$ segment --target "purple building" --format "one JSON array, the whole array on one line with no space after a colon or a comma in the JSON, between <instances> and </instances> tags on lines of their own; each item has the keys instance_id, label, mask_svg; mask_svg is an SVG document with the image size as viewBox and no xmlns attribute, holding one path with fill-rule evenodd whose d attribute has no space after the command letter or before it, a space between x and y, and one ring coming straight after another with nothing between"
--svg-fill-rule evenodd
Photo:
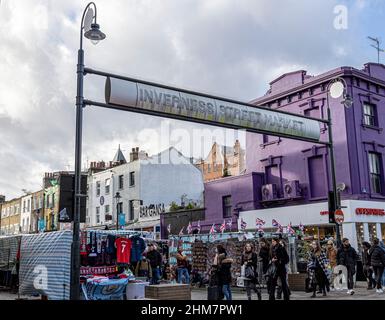
<instances>
[{"instance_id":1,"label":"purple building","mask_svg":"<svg viewBox=\"0 0 385 320\"><path fill-rule=\"evenodd\" d=\"M270 83L270 88L265 95L252 101L253 104L318 118L327 119L327 88L330 81L338 77L344 78L347 85L347 92L353 99L353 107L345 108L341 103L341 99L334 99L329 96L329 102L332 118L337 182L344 213L343 236L349 238L354 246L375 236L385 239L385 186L384 182L385 154L385 65L368 62L361 71L351 67L340 67L317 76L310 76L303 70L284 74ZM291 222L294 227L303 224L306 228L306 233L321 238L334 234L334 225L328 223L327 191L331 189L331 180L328 148L322 145L259 134L247 133L246 144L246 175L226 178L205 184L206 229L213 223L221 224L224 217L231 215L238 224L242 218L247 224L247 229L254 230L256 217L266 221L266 229L272 228L272 218L285 226ZM326 124L320 127L321 140L327 141L328 135Z\"/></svg>"}]
</instances>

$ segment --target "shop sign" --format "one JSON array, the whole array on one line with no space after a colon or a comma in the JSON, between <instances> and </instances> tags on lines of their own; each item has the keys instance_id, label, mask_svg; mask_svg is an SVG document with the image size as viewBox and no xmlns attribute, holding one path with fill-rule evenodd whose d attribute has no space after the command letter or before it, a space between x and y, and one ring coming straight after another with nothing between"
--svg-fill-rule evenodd
<instances>
[{"instance_id":1,"label":"shop sign","mask_svg":"<svg viewBox=\"0 0 385 320\"><path fill-rule=\"evenodd\" d=\"M215 97L210 97L196 93L187 93L178 89L168 88L164 88L160 85L151 85L139 83L139 82L107 77L105 88L105 95L106 103L126 107L129 112L134 109L137 113L141 111L162 116L176 117L184 120L216 125L227 125L241 129L253 129L261 132L282 134L294 137L305 138L317 141L320 139L320 122L312 119L308 119L267 109L262 107L250 106L247 104L229 102Z\"/></svg>"},{"instance_id":2,"label":"shop sign","mask_svg":"<svg viewBox=\"0 0 385 320\"><path fill-rule=\"evenodd\" d=\"M322 211L321 210L320 215L329 215L329 211Z\"/></svg>"},{"instance_id":3,"label":"shop sign","mask_svg":"<svg viewBox=\"0 0 385 320\"><path fill-rule=\"evenodd\" d=\"M356 208L355 212L356 212L357 215L372 215L383 216L385 215L385 211L384 209L366 208Z\"/></svg>"},{"instance_id":4,"label":"shop sign","mask_svg":"<svg viewBox=\"0 0 385 320\"><path fill-rule=\"evenodd\" d=\"M156 205L152 204L148 206L143 206L145 205L140 206L140 218L146 218L158 216L162 213L166 212L165 211L164 203L160 204L158 204Z\"/></svg>"}]
</instances>

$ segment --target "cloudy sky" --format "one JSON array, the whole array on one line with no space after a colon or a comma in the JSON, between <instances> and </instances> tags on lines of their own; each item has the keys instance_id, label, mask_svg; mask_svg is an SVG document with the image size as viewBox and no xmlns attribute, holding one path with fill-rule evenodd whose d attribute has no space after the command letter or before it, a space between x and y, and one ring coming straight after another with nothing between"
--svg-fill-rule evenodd
<instances>
[{"instance_id":1,"label":"cloudy sky","mask_svg":"<svg viewBox=\"0 0 385 320\"><path fill-rule=\"evenodd\" d=\"M283 73L304 68L310 74L317 74L342 65L350 65L360 69L365 62L377 60L376 51L370 47L366 35L385 37L385 30L381 22L385 20L383 1L299 0L97 0L98 21L107 38L96 46L85 40L84 45L86 65L93 68L247 101L265 94L270 81ZM39 190L44 172L73 169L74 151L76 77L76 64L81 15L88 1L76 0L0 0L0 194L5 194L8 199L22 194L22 189ZM98 160L111 160L119 143L127 157L131 148L138 145L152 155L171 145L176 145L186 156L203 157L212 143L204 142L198 147L191 147L187 138L179 138L177 133L192 132L197 129L206 129L205 136L215 135L218 142L224 142L220 131L208 127L125 112L114 111L87 106L84 114L83 163ZM85 76L85 98L104 101L104 80L96 77ZM335 29L334 24L336 6L347 6L347 29ZM164 127L175 133L165 140ZM232 144L233 132L227 132L229 137L225 142ZM193 144L199 139L200 132L195 132Z\"/></svg>"}]
</instances>

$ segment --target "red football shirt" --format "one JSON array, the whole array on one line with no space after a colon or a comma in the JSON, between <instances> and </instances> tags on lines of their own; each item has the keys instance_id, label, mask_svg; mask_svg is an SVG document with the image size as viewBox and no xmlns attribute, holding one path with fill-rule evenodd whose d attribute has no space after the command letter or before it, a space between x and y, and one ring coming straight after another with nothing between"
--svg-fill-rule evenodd
<instances>
[{"instance_id":1,"label":"red football shirt","mask_svg":"<svg viewBox=\"0 0 385 320\"><path fill-rule=\"evenodd\" d=\"M129 264L130 262L131 245L131 240L126 238L118 238L115 242L115 243L117 250L117 263L122 263Z\"/></svg>"}]
</instances>

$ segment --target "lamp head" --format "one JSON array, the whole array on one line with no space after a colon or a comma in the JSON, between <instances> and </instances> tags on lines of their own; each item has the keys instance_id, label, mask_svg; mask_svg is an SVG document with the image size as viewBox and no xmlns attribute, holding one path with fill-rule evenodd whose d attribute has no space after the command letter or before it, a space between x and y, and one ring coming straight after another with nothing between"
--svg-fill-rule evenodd
<instances>
[{"instance_id":1,"label":"lamp head","mask_svg":"<svg viewBox=\"0 0 385 320\"><path fill-rule=\"evenodd\" d=\"M344 101L343 99L342 104L347 108L348 108L352 107L353 103L353 99L349 96L351 95L346 94L344 97Z\"/></svg>"},{"instance_id":2,"label":"lamp head","mask_svg":"<svg viewBox=\"0 0 385 320\"><path fill-rule=\"evenodd\" d=\"M101 40L105 39L106 35L102 32L101 33L99 24L95 23L94 23L92 24L91 25L91 29L85 32L84 35L86 38L90 39L93 44L95 45Z\"/></svg>"}]
</instances>

